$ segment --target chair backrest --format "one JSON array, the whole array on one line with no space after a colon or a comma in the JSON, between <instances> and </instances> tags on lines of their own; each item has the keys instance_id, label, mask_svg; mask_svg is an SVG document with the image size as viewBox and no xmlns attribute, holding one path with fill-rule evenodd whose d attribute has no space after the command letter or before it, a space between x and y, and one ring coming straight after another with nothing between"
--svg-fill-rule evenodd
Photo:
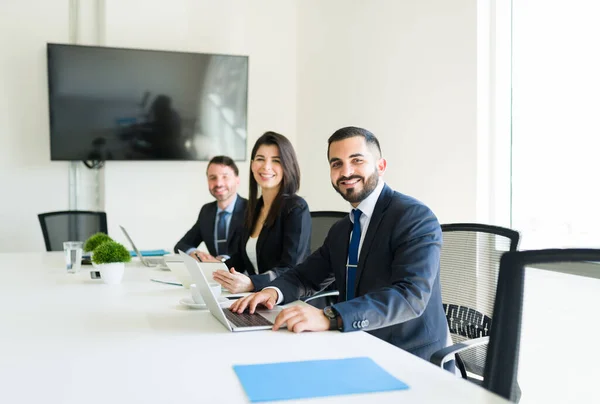
<instances>
[{"instance_id":1,"label":"chair backrest","mask_svg":"<svg viewBox=\"0 0 600 404\"><path fill-rule=\"evenodd\" d=\"M440 278L443 303L452 339L454 344L489 335L491 325L500 259L503 253L517 250L520 236L517 231L503 227L472 223L442 224L443 240L440 261ZM469 376L483 377L487 348L484 344L457 354L457 364L464 376Z\"/></svg>"},{"instance_id":2,"label":"chair backrest","mask_svg":"<svg viewBox=\"0 0 600 404\"><path fill-rule=\"evenodd\" d=\"M84 241L96 232L103 232L108 234L107 221L107 217L105 212L84 211L58 211L39 214L38 216L42 231L47 252L48 251L62 251L63 247L62 243L66 241Z\"/></svg>"},{"instance_id":3,"label":"chair backrest","mask_svg":"<svg viewBox=\"0 0 600 404\"><path fill-rule=\"evenodd\" d=\"M345 217L348 216L348 212L332 211L315 211L310 213L312 221L311 244L311 253L315 251L320 247L321 247L329 231L333 224Z\"/></svg>"},{"instance_id":4,"label":"chair backrest","mask_svg":"<svg viewBox=\"0 0 600 404\"><path fill-rule=\"evenodd\" d=\"M600 333L600 323L597 315L600 304L600 249L548 249L506 253L502 258L494 314L494 323L491 333L484 376L483 386L493 392L508 399L513 399L518 374L523 401L531 402L600 402L600 392L597 387L600 352L595 345L595 339Z\"/></svg>"}]
</instances>

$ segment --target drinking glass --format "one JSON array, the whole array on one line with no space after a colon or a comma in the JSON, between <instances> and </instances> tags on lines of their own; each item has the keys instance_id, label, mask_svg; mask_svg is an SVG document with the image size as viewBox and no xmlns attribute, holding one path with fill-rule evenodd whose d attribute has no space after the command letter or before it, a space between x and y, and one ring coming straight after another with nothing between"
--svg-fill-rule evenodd
<instances>
[{"instance_id":1,"label":"drinking glass","mask_svg":"<svg viewBox=\"0 0 600 404\"><path fill-rule=\"evenodd\" d=\"M83 249L83 242L77 241L68 241L63 243L64 252L65 254L66 268L68 273L76 273L80 270L81 266L82 255Z\"/></svg>"}]
</instances>

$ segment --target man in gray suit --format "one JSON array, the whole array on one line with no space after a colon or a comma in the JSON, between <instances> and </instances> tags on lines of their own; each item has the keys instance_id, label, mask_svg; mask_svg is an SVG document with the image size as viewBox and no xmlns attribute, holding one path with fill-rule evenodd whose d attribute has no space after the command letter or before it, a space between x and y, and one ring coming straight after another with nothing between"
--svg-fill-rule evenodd
<instances>
[{"instance_id":1,"label":"man in gray suit","mask_svg":"<svg viewBox=\"0 0 600 404\"><path fill-rule=\"evenodd\" d=\"M327 155L330 166L330 176L333 187L353 208L349 215L333 225L323 245L303 262L276 279L261 291L239 300L230 307L232 311L240 313L248 308L252 314L259 303L271 309L276 304L288 303L322 290L335 280L340 292L339 302L322 310L305 304L284 309L277 317L273 329L277 329L286 323L288 329L295 332L337 329L343 332L363 330L394 345L426 360L436 351L448 345L449 332L442 304L439 278L442 235L438 220L429 208L414 198L396 192L384 183L383 178L387 163L382 156L378 139L370 132L362 128L348 127L337 131L329 138ZM453 369L454 363L449 363L446 368Z\"/></svg>"},{"instance_id":2,"label":"man in gray suit","mask_svg":"<svg viewBox=\"0 0 600 404\"><path fill-rule=\"evenodd\" d=\"M216 156L210 160L207 169L207 178L209 191L216 201L206 204L202 207L196 222L192 227L175 246L174 251L181 250L200 260L210 260L214 257L221 259L226 259L239 251L241 244L241 237L247 200L237 195L237 189L239 185L239 173L238 168L233 160L226 156ZM206 245L209 253L196 249L202 242Z\"/></svg>"}]
</instances>

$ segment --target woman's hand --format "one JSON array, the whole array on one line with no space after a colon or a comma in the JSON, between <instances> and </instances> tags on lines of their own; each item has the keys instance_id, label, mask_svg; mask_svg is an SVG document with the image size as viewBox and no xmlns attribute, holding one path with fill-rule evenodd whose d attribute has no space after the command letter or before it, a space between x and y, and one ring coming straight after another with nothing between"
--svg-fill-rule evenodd
<instances>
[{"instance_id":1,"label":"woman's hand","mask_svg":"<svg viewBox=\"0 0 600 404\"><path fill-rule=\"evenodd\" d=\"M250 292L254 290L254 286L250 278L244 274L238 273L233 267L228 271L222 270L218 270L213 273L213 279L219 283L231 293L237 293Z\"/></svg>"}]
</instances>

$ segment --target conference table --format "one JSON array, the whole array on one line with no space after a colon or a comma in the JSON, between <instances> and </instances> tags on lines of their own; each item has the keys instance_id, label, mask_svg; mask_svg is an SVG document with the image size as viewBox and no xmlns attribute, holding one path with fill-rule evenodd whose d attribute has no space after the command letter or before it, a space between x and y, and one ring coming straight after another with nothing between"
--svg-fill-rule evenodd
<instances>
[{"instance_id":1,"label":"conference table","mask_svg":"<svg viewBox=\"0 0 600 404\"><path fill-rule=\"evenodd\" d=\"M364 332L343 333L335 331L294 334L286 330L231 333L206 310L191 309L178 302L190 292L182 287L152 282L150 278L168 275L168 271L143 267L138 261L127 264L123 281L120 285L108 285L90 278L90 266L75 274L66 273L63 252L46 253L0 253L0 403L134 403L243 403L250 402L232 367L236 364L249 364L356 357L369 357L391 374L411 387L407 390L310 399L282 402L315 403L503 403L507 401Z\"/></svg>"}]
</instances>

